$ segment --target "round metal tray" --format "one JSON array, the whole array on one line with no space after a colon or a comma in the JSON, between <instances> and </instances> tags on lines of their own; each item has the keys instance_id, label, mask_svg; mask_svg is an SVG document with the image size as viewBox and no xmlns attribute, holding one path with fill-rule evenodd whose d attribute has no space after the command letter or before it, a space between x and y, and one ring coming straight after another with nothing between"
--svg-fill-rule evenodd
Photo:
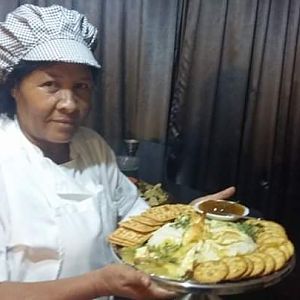
<instances>
[{"instance_id":1,"label":"round metal tray","mask_svg":"<svg viewBox=\"0 0 300 300\"><path fill-rule=\"evenodd\" d=\"M180 293L197 294L231 295L243 293L248 291L252 291L270 286L280 282L294 269L296 261L295 254L287 263L283 268L269 275L261 277L232 282L228 282L212 284L202 284L198 282L191 280L186 281L172 280L162 276L150 275L153 281L155 281L160 286L172 291ZM118 253L118 250L114 247L111 248L116 258L120 263L124 263Z\"/></svg>"},{"instance_id":2,"label":"round metal tray","mask_svg":"<svg viewBox=\"0 0 300 300\"><path fill-rule=\"evenodd\" d=\"M285 266L285 267L278 271L269 275L262 277L251 279L233 282L228 282L212 284L201 284L195 281L180 281L172 280L165 278L153 275L151 275L153 281L157 282L161 286L167 289L181 293L202 294L228 295L237 294L243 293L248 291L252 291L270 286L275 284L279 282L284 278L294 269L296 260L294 255Z\"/></svg>"}]
</instances>

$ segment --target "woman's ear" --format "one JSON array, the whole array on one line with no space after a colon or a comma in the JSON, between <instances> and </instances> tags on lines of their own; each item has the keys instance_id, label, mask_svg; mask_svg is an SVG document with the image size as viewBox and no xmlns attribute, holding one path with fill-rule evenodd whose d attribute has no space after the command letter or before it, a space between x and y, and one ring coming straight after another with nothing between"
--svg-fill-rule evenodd
<instances>
[{"instance_id":1,"label":"woman's ear","mask_svg":"<svg viewBox=\"0 0 300 300\"><path fill-rule=\"evenodd\" d=\"M11 95L16 101L18 94L18 92L16 87L15 87L11 89Z\"/></svg>"}]
</instances>

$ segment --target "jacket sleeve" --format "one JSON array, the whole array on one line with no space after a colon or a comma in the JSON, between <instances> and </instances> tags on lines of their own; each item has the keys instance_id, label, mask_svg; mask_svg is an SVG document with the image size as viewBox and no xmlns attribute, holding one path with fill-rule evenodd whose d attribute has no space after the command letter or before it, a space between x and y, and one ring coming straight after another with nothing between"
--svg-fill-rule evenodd
<instances>
[{"instance_id":1,"label":"jacket sleeve","mask_svg":"<svg viewBox=\"0 0 300 300\"><path fill-rule=\"evenodd\" d=\"M144 211L149 207L147 203L140 197L138 191L136 187L126 176L121 173L121 171L117 170L118 176L116 195L117 200L119 209L118 210L120 219L125 219L131 216L139 214Z\"/></svg>"},{"instance_id":2,"label":"jacket sleeve","mask_svg":"<svg viewBox=\"0 0 300 300\"><path fill-rule=\"evenodd\" d=\"M112 187L113 202L115 200L118 210L118 218L122 220L126 219L131 216L137 215L144 211L149 207L147 203L139 196L139 192L137 188L120 170L117 165L115 155L113 151L109 150L111 159L109 159L110 163L108 164L109 168L108 175L109 181Z\"/></svg>"},{"instance_id":3,"label":"jacket sleeve","mask_svg":"<svg viewBox=\"0 0 300 300\"><path fill-rule=\"evenodd\" d=\"M81 142L76 144L81 148L80 152L91 158L91 165L97 166L99 183L108 188L108 192L110 196L111 201L113 201L114 205L117 209L119 219L123 219L140 213L148 208L147 203L140 197L136 187L119 169L116 162L116 158L114 152L101 136L92 130L85 128L81 128L82 137L80 139Z\"/></svg>"},{"instance_id":4,"label":"jacket sleeve","mask_svg":"<svg viewBox=\"0 0 300 300\"><path fill-rule=\"evenodd\" d=\"M9 280L8 275L8 269L7 264L8 266L7 257L7 231L6 233L7 227L7 223L8 213L6 208L8 207L7 203L4 179L3 180L2 171L0 167L0 208L1 206L0 213L0 282Z\"/></svg>"}]
</instances>

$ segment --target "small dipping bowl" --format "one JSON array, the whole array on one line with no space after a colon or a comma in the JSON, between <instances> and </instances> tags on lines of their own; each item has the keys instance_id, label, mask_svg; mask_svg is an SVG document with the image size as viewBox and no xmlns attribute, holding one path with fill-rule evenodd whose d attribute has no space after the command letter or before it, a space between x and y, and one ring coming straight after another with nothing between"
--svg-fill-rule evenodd
<instances>
[{"instance_id":1,"label":"small dipping bowl","mask_svg":"<svg viewBox=\"0 0 300 300\"><path fill-rule=\"evenodd\" d=\"M242 218L248 215L249 213L249 208L241 204L232 201L208 199L209 200L203 200L196 203L194 205L195 210L201 213L205 213L208 218L217 220L232 221Z\"/></svg>"}]
</instances>

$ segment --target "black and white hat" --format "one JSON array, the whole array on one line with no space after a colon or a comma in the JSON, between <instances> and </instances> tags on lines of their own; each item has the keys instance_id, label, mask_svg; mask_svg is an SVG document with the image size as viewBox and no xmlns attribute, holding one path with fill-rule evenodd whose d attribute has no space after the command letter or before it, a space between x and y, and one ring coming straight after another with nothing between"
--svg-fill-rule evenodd
<instances>
[{"instance_id":1,"label":"black and white hat","mask_svg":"<svg viewBox=\"0 0 300 300\"><path fill-rule=\"evenodd\" d=\"M46 7L42 7L26 4L19 7L14 11L7 15L5 22L0 23L0 70L8 72L13 70L14 66L18 64L20 60L35 61L51 61L77 63L84 64L98 68L100 67L92 52L94 46L96 41L97 29L87 21L86 17L76 11L67 9L57 5Z\"/></svg>"}]
</instances>

